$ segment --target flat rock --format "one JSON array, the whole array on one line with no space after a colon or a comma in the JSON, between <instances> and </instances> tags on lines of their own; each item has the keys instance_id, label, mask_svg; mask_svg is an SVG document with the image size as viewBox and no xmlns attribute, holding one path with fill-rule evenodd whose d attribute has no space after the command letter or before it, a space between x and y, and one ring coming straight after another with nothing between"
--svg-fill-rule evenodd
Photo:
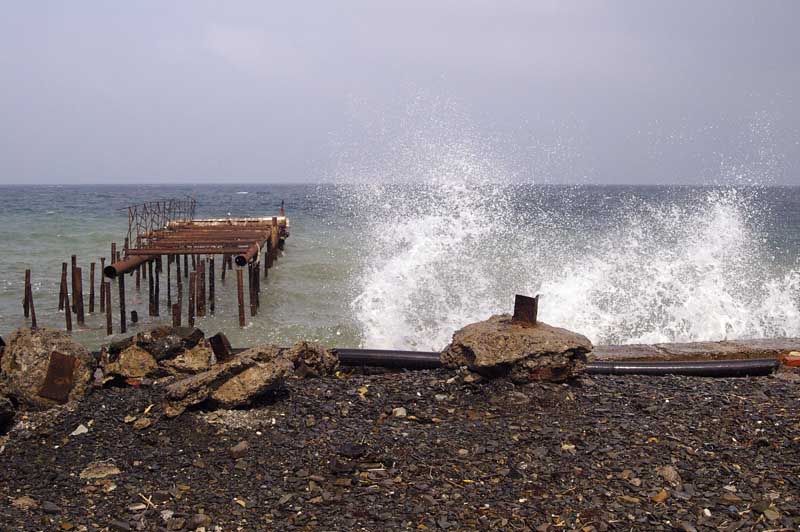
<instances>
[{"instance_id":1,"label":"flat rock","mask_svg":"<svg viewBox=\"0 0 800 532\"><path fill-rule=\"evenodd\" d=\"M493 316L485 321L471 324L454 333L452 341L441 355L442 365L452 368L466 366L471 370L488 377L508 376L515 382L526 382L536 380L546 380L561 381L582 373L585 367L586 356L592 349L592 344L586 337L568 330L551 326L540 322L535 325L524 324L513 321L509 314Z\"/></svg>"},{"instance_id":2,"label":"flat rock","mask_svg":"<svg viewBox=\"0 0 800 532\"><path fill-rule=\"evenodd\" d=\"M48 370L51 355L54 351L75 359L75 363L72 369L72 381L67 400L72 401L83 397L90 383L94 364L94 359L88 350L63 331L53 329L41 328L34 330L22 328L14 332L10 337L0 364L0 389L5 389L5 394L28 406L45 409L57 405L58 401L40 396Z\"/></svg>"}]
</instances>

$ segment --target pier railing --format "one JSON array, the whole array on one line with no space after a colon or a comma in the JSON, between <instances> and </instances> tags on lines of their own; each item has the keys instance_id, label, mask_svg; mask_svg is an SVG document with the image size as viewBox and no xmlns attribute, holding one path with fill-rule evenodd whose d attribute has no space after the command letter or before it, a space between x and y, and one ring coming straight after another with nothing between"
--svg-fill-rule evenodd
<instances>
[{"instance_id":1,"label":"pier railing","mask_svg":"<svg viewBox=\"0 0 800 532\"><path fill-rule=\"evenodd\" d=\"M141 247L144 239L151 233L156 230L165 228L170 222L181 221L189 221L194 219L196 202L194 198L189 197L181 199L169 199L147 202L127 207L128 219L127 245L125 249L132 248L137 249Z\"/></svg>"}]
</instances>

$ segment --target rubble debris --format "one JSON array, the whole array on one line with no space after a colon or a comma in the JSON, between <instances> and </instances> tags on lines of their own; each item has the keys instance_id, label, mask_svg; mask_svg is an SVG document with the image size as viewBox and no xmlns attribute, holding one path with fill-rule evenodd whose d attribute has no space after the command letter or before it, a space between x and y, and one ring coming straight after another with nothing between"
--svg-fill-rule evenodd
<instances>
[{"instance_id":1,"label":"rubble debris","mask_svg":"<svg viewBox=\"0 0 800 532\"><path fill-rule=\"evenodd\" d=\"M225 408L234 408L247 405L253 400L279 385L291 374L294 368L290 359L281 355L280 347L272 346L259 346L236 355L226 363L216 365L209 370L172 383L167 388L167 400L164 413L169 417L179 416L187 407L209 400L216 404Z\"/></svg>"},{"instance_id":2,"label":"rubble debris","mask_svg":"<svg viewBox=\"0 0 800 532\"><path fill-rule=\"evenodd\" d=\"M585 336L540 322L534 325L516 321L508 314L493 316L485 321L471 324L454 333L452 341L441 354L441 361L445 367L454 368L465 366L471 370L490 378L507 376L514 382L521 383L539 380L562 381L583 373L587 356L592 351L592 344Z\"/></svg>"},{"instance_id":3,"label":"rubble debris","mask_svg":"<svg viewBox=\"0 0 800 532\"><path fill-rule=\"evenodd\" d=\"M296 375L302 378L309 377L319 377L333 375L339 367L339 360L335 353L328 350L319 344L303 341L299 341L283 353L294 365Z\"/></svg>"},{"instance_id":4,"label":"rubble debris","mask_svg":"<svg viewBox=\"0 0 800 532\"><path fill-rule=\"evenodd\" d=\"M45 328L34 329L22 328L12 333L0 365L0 388L7 395L21 404L32 407L46 409L61 403L78 399L84 396L91 380L94 364L94 359L87 349L62 331Z\"/></svg>"},{"instance_id":5,"label":"rubble debris","mask_svg":"<svg viewBox=\"0 0 800 532\"><path fill-rule=\"evenodd\" d=\"M113 378L117 377L125 381L132 379L154 378L171 374L179 375L195 373L209 369L215 361L209 345L200 328L160 326L109 344L101 353L101 365L106 376Z\"/></svg>"},{"instance_id":6,"label":"rubble debris","mask_svg":"<svg viewBox=\"0 0 800 532\"><path fill-rule=\"evenodd\" d=\"M103 370L106 375L122 377L126 379L134 379L147 377L153 375L159 370L159 366L155 358L151 353L135 344L131 344L120 352L114 359L107 362L103 358Z\"/></svg>"},{"instance_id":7,"label":"rubble debris","mask_svg":"<svg viewBox=\"0 0 800 532\"><path fill-rule=\"evenodd\" d=\"M203 340L190 349L186 350L169 360L164 361L164 367L174 374L196 374L208 370L216 363L217 359L208 341Z\"/></svg>"}]
</instances>

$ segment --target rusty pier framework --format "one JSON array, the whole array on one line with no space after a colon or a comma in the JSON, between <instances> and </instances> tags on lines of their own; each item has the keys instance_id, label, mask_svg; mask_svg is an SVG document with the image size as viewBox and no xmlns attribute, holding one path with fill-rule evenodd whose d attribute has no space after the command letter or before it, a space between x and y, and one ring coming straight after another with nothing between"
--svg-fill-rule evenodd
<instances>
[{"instance_id":1,"label":"rusty pier framework","mask_svg":"<svg viewBox=\"0 0 800 532\"><path fill-rule=\"evenodd\" d=\"M105 278L118 281L120 332L126 332L125 294L124 279L126 275L135 276L137 290L142 279L148 279L151 316L160 316L160 278L166 264L167 301L174 325L181 325L184 279L188 280L188 308L186 313L188 324L193 325L196 316L202 317L215 311L215 256L221 256L221 280L225 279L226 271L235 271L240 326L245 327L244 270L248 272L249 303L251 315L256 315L260 304L260 283L262 266L266 277L289 235L289 224L282 201L279 216L237 218L199 219L194 218L196 203L193 198L156 201L128 207L128 231L121 255L115 257L103 271ZM173 298L171 273L174 268L175 274L176 303L172 303Z\"/></svg>"},{"instance_id":2,"label":"rusty pier framework","mask_svg":"<svg viewBox=\"0 0 800 532\"><path fill-rule=\"evenodd\" d=\"M127 333L128 320L138 322L137 311L126 312L126 276L135 279L135 290L141 291L143 281L149 294L149 316L161 316L162 294L165 287L167 308L174 326L180 326L185 313L188 326L194 325L195 318L215 313L216 283L217 275L224 284L227 271L236 275L239 327L246 326L244 274L247 270L250 314L256 316L260 303L262 268L264 279L279 256L289 235L289 223L282 201L279 216L195 219L196 202L194 198L153 201L127 207L128 229L122 246L111 243L110 257L100 257L99 312L105 315L106 334L113 334L112 283L116 280L119 321L118 333ZM62 263L58 308L64 311L66 330L72 331L73 313L79 327L85 324L83 280L89 281L88 313L95 312L95 261L90 264L90 275L84 276L74 254L70 263ZM30 315L32 327L36 327L30 277L27 270L23 306L26 319ZM218 272L216 257L221 256ZM184 310L184 298L188 304Z\"/></svg>"}]
</instances>

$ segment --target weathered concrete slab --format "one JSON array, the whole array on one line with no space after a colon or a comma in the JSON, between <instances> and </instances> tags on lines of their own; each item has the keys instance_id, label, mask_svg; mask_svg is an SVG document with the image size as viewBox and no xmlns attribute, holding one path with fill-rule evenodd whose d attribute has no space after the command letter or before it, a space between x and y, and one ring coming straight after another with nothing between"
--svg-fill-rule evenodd
<instances>
[{"instance_id":1,"label":"weathered concrete slab","mask_svg":"<svg viewBox=\"0 0 800 532\"><path fill-rule=\"evenodd\" d=\"M603 345L595 346L592 352L588 357L589 361L639 361L716 360L741 359L777 358L785 355L792 351L800 351L800 338L774 338L770 339L761 339L709 342L673 343L617 345Z\"/></svg>"}]
</instances>

